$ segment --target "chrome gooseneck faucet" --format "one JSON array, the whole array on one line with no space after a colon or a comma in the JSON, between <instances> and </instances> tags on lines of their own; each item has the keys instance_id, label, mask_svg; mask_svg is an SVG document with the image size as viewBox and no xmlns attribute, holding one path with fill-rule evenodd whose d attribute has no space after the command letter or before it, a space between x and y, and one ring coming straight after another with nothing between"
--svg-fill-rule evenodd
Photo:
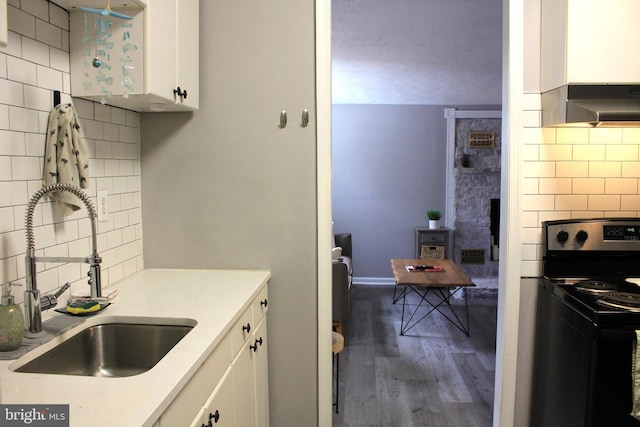
<instances>
[{"instance_id":1,"label":"chrome gooseneck faucet","mask_svg":"<svg viewBox=\"0 0 640 427\"><path fill-rule=\"evenodd\" d=\"M42 188L36 192L29 202L26 212L26 240L27 244L25 261L26 267L26 283L25 298L26 328L28 334L38 334L42 332L42 320L41 313L43 309L40 295L36 281L36 262L58 262L85 263L90 264L89 281L91 298L101 297L101 272L100 268L101 258L97 252L97 213L92 203L84 192L79 188L70 184L54 184ZM92 227L92 254L86 257L35 257L35 242L33 230L33 214L38 201L47 193L65 191L74 194L85 204ZM51 308L49 303L44 309Z\"/></svg>"}]
</instances>

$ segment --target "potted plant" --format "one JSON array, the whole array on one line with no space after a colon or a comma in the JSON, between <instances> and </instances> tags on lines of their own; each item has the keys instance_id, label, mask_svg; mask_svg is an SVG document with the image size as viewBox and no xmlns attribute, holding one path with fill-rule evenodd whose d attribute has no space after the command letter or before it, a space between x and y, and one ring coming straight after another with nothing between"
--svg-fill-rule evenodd
<instances>
[{"instance_id":1,"label":"potted plant","mask_svg":"<svg viewBox=\"0 0 640 427\"><path fill-rule=\"evenodd\" d=\"M440 223L441 213L439 210L435 209L429 209L431 210L427 210L426 214L429 221L429 228L431 229L435 229L440 228Z\"/></svg>"}]
</instances>

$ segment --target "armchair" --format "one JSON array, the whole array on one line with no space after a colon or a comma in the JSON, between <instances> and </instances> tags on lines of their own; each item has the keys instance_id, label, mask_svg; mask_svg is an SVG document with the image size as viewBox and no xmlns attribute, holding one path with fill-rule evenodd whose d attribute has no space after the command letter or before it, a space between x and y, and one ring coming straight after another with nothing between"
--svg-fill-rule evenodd
<instances>
[{"instance_id":1,"label":"armchair","mask_svg":"<svg viewBox=\"0 0 640 427\"><path fill-rule=\"evenodd\" d=\"M338 331L344 335L343 331L344 325L348 318L350 307L350 302L352 278L352 238L351 233L335 234L335 245L342 248L341 256L332 261L332 318L334 326Z\"/></svg>"}]
</instances>

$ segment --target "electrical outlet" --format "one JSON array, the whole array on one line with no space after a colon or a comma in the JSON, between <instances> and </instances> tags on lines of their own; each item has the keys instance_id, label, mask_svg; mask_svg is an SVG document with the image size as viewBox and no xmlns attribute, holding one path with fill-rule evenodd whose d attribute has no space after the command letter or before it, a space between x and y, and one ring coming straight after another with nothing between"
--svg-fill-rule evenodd
<instances>
[{"instance_id":1,"label":"electrical outlet","mask_svg":"<svg viewBox=\"0 0 640 427\"><path fill-rule=\"evenodd\" d=\"M108 191L97 191L97 206L98 204L97 211L98 221L103 222L108 222Z\"/></svg>"}]
</instances>

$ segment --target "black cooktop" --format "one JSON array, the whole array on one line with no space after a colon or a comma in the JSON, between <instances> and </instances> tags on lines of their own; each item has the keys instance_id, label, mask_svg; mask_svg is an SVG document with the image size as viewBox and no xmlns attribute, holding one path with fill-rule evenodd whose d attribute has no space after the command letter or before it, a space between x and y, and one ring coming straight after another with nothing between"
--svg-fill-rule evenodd
<instances>
[{"instance_id":1,"label":"black cooktop","mask_svg":"<svg viewBox=\"0 0 640 427\"><path fill-rule=\"evenodd\" d=\"M640 283L640 279L629 278L630 281L620 278L552 278L544 277L542 286L553 293L559 298L585 315L595 323L602 326L615 323L624 324L628 323L637 326L640 321L640 286L634 282Z\"/></svg>"}]
</instances>

